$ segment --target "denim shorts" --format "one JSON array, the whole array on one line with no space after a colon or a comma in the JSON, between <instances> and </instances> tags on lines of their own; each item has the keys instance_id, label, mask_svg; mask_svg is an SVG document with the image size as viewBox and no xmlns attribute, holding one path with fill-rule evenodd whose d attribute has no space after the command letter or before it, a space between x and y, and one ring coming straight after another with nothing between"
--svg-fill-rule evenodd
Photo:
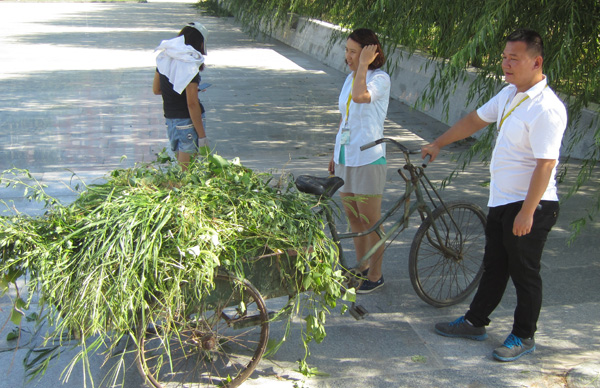
<instances>
[{"instance_id":1,"label":"denim shorts","mask_svg":"<svg viewBox=\"0 0 600 388\"><path fill-rule=\"evenodd\" d=\"M166 118L167 133L172 151L177 152L194 153L198 152L198 136L190 118L176 119L178 118L172 119ZM202 114L203 124L205 124L205 114Z\"/></svg>"}]
</instances>

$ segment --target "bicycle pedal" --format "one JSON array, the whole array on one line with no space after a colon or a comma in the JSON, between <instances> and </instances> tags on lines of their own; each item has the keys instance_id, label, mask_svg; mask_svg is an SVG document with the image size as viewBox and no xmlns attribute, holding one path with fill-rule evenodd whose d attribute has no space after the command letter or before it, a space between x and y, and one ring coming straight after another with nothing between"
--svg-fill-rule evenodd
<instances>
[{"instance_id":1,"label":"bicycle pedal","mask_svg":"<svg viewBox=\"0 0 600 388\"><path fill-rule=\"evenodd\" d=\"M369 314L368 312L363 306L359 305L354 305L353 303L352 307L350 307L349 311L352 316L357 320L360 320L365 318Z\"/></svg>"}]
</instances>

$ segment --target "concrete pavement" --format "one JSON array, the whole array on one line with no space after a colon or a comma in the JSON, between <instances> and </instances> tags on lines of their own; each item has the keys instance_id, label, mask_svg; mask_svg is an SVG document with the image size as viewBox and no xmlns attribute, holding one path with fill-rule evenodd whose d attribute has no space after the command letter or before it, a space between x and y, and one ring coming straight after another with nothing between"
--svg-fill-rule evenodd
<instances>
[{"instance_id":1,"label":"concrete pavement","mask_svg":"<svg viewBox=\"0 0 600 388\"><path fill-rule=\"evenodd\" d=\"M201 16L189 4L164 2L136 3L0 3L0 154L0 170L15 166L29 169L57 197L68 202L74 197L70 187L79 179L89 184L112 169L151 159L167 144L160 98L150 92L154 66L153 48L163 39L172 38L187 21L201 20L209 30L207 66L202 79L213 84L201 97L207 109L207 133L217 152L227 158L240 157L244 165L256 169L325 175L339 118L337 96L345 75L277 41L253 41L232 19ZM407 268L409 248L418 220L387 250L384 265L386 287L358 300L371 314L361 321L334 313L328 318L326 340L320 345L313 344L308 362L326 375L306 378L294 371L303 352L297 330L274 357L264 359L244 386L277 387L438 387L442 386L489 387L600 387L600 264L598 260L599 222L592 222L571 247L565 244L570 235L569 220L585 215L585 207L591 206L591 193L584 190L563 205L559 222L550 235L543 261L545 294L535 353L511 364L494 362L490 354L510 332L515 296L512 287L492 317L488 340L481 342L443 338L433 332L434 322L453 319L465 312L469 302L440 310L423 303L412 289ZM446 126L395 101L391 101L385 133L414 148L436 137ZM28 348L27 340L38 341L40 336L25 334L20 350L0 352L0 387L57 386L69 355L56 361L41 380L24 384L21 362ZM484 208L487 196L487 167L475 163L443 193L446 199L468 198ZM452 146L429 169L430 177L439 181L454 168L453 156L468 144ZM19 210L36 215L40 206L23 201L21 192L0 188L0 199L13 202ZM391 153L384 207L403 189ZM124 387L141 387L143 383L134 366L125 372ZM7 324L0 333L0 350L10 350L17 345L5 337L14 328ZM106 370L101 355L92 359L96 384ZM63 386L80 388L84 383L80 367ZM7 318L9 298L0 298L0 323ZM282 327L272 324L273 338L282 335ZM560 189L567 191L571 177Z\"/></svg>"}]
</instances>

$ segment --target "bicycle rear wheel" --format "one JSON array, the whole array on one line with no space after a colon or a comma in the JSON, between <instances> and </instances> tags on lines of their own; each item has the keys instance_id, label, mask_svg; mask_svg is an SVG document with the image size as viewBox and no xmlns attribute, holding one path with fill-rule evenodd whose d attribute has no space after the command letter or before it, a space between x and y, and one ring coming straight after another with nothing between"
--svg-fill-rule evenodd
<instances>
[{"instance_id":1,"label":"bicycle rear wheel","mask_svg":"<svg viewBox=\"0 0 600 388\"><path fill-rule=\"evenodd\" d=\"M482 262L485 246L485 230L486 218L480 207L472 203L461 201L446 202L446 208L440 206L433 211L432 216L425 219L416 233L412 243L409 259L409 272L412 285L419 297L426 302L436 307L443 307L453 305L462 301L477 287L483 272ZM435 232L436 228L439 234L439 240Z\"/></svg>"},{"instance_id":2,"label":"bicycle rear wheel","mask_svg":"<svg viewBox=\"0 0 600 388\"><path fill-rule=\"evenodd\" d=\"M269 317L263 298L253 285L247 280L219 273L215 279L215 289L202 297L200 301L189 298L190 302L176 312L171 306L155 307L152 312L138 328L138 355L136 363L140 372L150 386L157 388L168 387L237 387L249 377L262 357L267 345L269 328Z\"/></svg>"}]
</instances>

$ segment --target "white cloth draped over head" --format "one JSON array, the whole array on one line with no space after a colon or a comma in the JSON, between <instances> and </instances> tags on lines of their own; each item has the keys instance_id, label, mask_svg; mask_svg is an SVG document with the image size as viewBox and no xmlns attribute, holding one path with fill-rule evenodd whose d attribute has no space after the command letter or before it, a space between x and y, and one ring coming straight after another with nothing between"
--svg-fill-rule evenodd
<instances>
[{"instance_id":1,"label":"white cloth draped over head","mask_svg":"<svg viewBox=\"0 0 600 388\"><path fill-rule=\"evenodd\" d=\"M204 63L204 56L198 51L191 46L185 44L184 36L179 36L172 39L162 41L155 51L161 50L156 59L157 67L159 72L167 77L173 86L174 91L180 94L197 74L200 66Z\"/></svg>"}]
</instances>

